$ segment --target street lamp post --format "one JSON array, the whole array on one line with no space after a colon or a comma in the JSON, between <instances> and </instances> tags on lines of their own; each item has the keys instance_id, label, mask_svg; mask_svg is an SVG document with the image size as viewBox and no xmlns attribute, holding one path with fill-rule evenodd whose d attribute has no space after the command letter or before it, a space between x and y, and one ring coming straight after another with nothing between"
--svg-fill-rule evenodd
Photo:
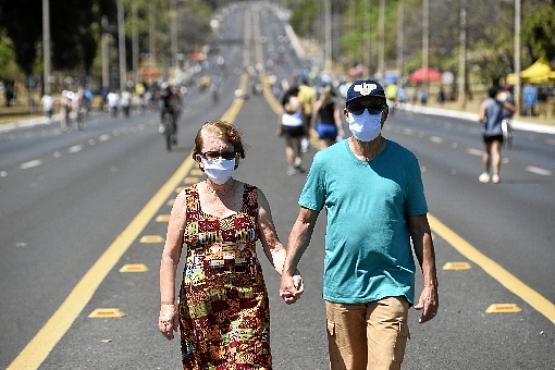
<instances>
[{"instance_id":1,"label":"street lamp post","mask_svg":"<svg viewBox=\"0 0 555 370\"><path fill-rule=\"evenodd\" d=\"M328 72L331 72L332 64L332 41L331 18L331 0L324 0L325 18L325 65L324 69Z\"/></svg>"},{"instance_id":2,"label":"street lamp post","mask_svg":"<svg viewBox=\"0 0 555 370\"><path fill-rule=\"evenodd\" d=\"M403 77L404 57L404 0L399 0L398 8L397 25L397 69L399 74L399 78Z\"/></svg>"},{"instance_id":3,"label":"street lamp post","mask_svg":"<svg viewBox=\"0 0 555 370\"><path fill-rule=\"evenodd\" d=\"M120 87L120 91L124 91L126 86L127 78L126 56L125 39L125 28L124 21L125 21L123 0L118 0L117 3L118 27L118 45L119 53Z\"/></svg>"},{"instance_id":4,"label":"street lamp post","mask_svg":"<svg viewBox=\"0 0 555 370\"><path fill-rule=\"evenodd\" d=\"M423 22L422 45L422 59L424 82L424 87L427 94L428 92L429 78L428 74L429 62L429 0L423 0Z\"/></svg>"},{"instance_id":5,"label":"street lamp post","mask_svg":"<svg viewBox=\"0 0 555 370\"><path fill-rule=\"evenodd\" d=\"M378 69L379 77L382 81L382 84L385 76L385 34L385 0L380 0L379 9L379 52Z\"/></svg>"},{"instance_id":6,"label":"street lamp post","mask_svg":"<svg viewBox=\"0 0 555 370\"><path fill-rule=\"evenodd\" d=\"M44 94L50 94L51 91L50 86L51 62L50 37L50 19L49 4L49 0L42 0L43 22L43 45L44 67Z\"/></svg>"},{"instance_id":7,"label":"street lamp post","mask_svg":"<svg viewBox=\"0 0 555 370\"><path fill-rule=\"evenodd\" d=\"M514 91L515 100L515 104L517 115L520 111L521 82L520 75L521 70L520 51L520 40L521 18L521 0L515 0L515 16L514 47L514 57L515 73L516 81Z\"/></svg>"},{"instance_id":8,"label":"street lamp post","mask_svg":"<svg viewBox=\"0 0 555 370\"><path fill-rule=\"evenodd\" d=\"M459 42L460 48L459 53L459 74L458 79L459 103L463 109L466 107L466 41L467 25L466 21L467 9L467 0L461 0L460 13L460 27Z\"/></svg>"},{"instance_id":9,"label":"street lamp post","mask_svg":"<svg viewBox=\"0 0 555 370\"><path fill-rule=\"evenodd\" d=\"M137 2L133 0L132 5L132 59L133 81L135 85L138 81L139 55L139 46L138 29L137 25L138 21L137 10Z\"/></svg>"}]
</instances>

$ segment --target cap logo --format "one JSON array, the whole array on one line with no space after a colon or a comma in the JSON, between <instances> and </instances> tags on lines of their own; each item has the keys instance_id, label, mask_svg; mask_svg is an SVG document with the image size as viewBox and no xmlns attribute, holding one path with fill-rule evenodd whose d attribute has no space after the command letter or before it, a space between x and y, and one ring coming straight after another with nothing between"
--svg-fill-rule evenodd
<instances>
[{"instance_id":1,"label":"cap logo","mask_svg":"<svg viewBox=\"0 0 555 370\"><path fill-rule=\"evenodd\" d=\"M377 88L377 85L373 83L363 83L354 86L354 90L355 92L359 92L361 95L366 96L370 94L373 90Z\"/></svg>"}]
</instances>

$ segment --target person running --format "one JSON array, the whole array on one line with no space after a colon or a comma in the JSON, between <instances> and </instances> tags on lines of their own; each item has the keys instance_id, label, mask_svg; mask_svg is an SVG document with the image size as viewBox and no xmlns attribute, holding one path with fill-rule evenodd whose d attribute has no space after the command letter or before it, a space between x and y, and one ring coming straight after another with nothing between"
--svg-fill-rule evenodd
<instances>
[{"instance_id":1,"label":"person running","mask_svg":"<svg viewBox=\"0 0 555 370\"><path fill-rule=\"evenodd\" d=\"M199 167L207 176L206 180L188 187L179 193L172 208L160 268L160 285L161 303L159 319L159 330L168 339L173 339L175 330L180 329L183 370L212 369L249 369L272 370L272 360L270 341L270 323L269 300L259 260L256 253L256 242L260 240L264 253L277 272L281 274L286 252L276 233L269 204L261 189L236 180L233 176L245 154L240 134L233 125L220 121L206 122L198 131L194 143L193 157ZM178 303L175 303L175 285L176 271L182 251L182 246L186 246L186 260ZM304 289L302 279L297 270L293 284L300 290Z\"/></svg>"},{"instance_id":2,"label":"person running","mask_svg":"<svg viewBox=\"0 0 555 370\"><path fill-rule=\"evenodd\" d=\"M334 96L332 88L329 84L323 90L319 100L314 103L314 112L313 121L318 121L318 125L316 126L316 130L324 147L328 147L334 144L338 138L344 138L344 133L340 116L339 110L334 101Z\"/></svg>"},{"instance_id":3,"label":"person running","mask_svg":"<svg viewBox=\"0 0 555 370\"><path fill-rule=\"evenodd\" d=\"M304 119L302 111L302 106L298 98L299 91L298 87L291 87L286 92L283 97L281 102L283 110L278 120L278 136L284 136L286 143L286 158L288 166L287 171L287 175L292 175L305 172L301 165L302 164L301 141L305 134L305 130Z\"/></svg>"},{"instance_id":4,"label":"person running","mask_svg":"<svg viewBox=\"0 0 555 370\"><path fill-rule=\"evenodd\" d=\"M483 101L480 106L479 119L483 126L482 130L484 147L482 158L483 171L480 175L478 179L481 183L489 183L490 181L495 184L501 181L500 173L501 161L501 147L503 143L503 137L502 122L504 118L504 110L515 112L515 106L508 101L501 102L497 100L498 88L494 86L488 90L488 98Z\"/></svg>"},{"instance_id":5,"label":"person running","mask_svg":"<svg viewBox=\"0 0 555 370\"><path fill-rule=\"evenodd\" d=\"M44 94L41 100L43 106L43 110L48 120L48 122L51 122L53 116L55 99L52 95L45 93L47 94Z\"/></svg>"},{"instance_id":6,"label":"person running","mask_svg":"<svg viewBox=\"0 0 555 370\"><path fill-rule=\"evenodd\" d=\"M328 339L331 370L400 369L409 333L407 316L410 305L422 311L419 322L423 323L435 317L438 309L438 288L434 250L427 214L427 207L418 160L411 151L380 135L389 113L381 84L371 80L355 82L348 90L344 114L353 136L319 152L315 156L299 200L300 210L289 236L286 259L281 280L280 294L287 304L294 303L298 296L292 277L300 258L308 246L319 212L325 207L327 218L323 286L323 296L326 306ZM423 289L415 302L415 267L413 252L417 258L423 274Z\"/></svg>"},{"instance_id":7,"label":"person running","mask_svg":"<svg viewBox=\"0 0 555 370\"><path fill-rule=\"evenodd\" d=\"M301 104L302 108L304 127L305 131L304 136L301 140L301 148L302 152L307 152L310 146L310 142L309 140L310 136L311 124L313 112L313 105L316 99L316 90L312 87L309 84L308 78L304 75L301 79L301 83L299 87L298 98Z\"/></svg>"}]
</instances>

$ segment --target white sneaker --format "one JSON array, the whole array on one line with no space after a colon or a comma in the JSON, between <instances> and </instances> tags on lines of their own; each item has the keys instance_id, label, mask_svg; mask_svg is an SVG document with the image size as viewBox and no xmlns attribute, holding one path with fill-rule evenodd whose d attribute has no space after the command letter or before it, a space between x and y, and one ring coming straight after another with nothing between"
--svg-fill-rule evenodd
<instances>
[{"instance_id":1,"label":"white sneaker","mask_svg":"<svg viewBox=\"0 0 555 370\"><path fill-rule=\"evenodd\" d=\"M296 174L297 172L295 168L290 166L287 168L287 172L286 172L288 176L291 176Z\"/></svg>"},{"instance_id":2,"label":"white sneaker","mask_svg":"<svg viewBox=\"0 0 555 370\"><path fill-rule=\"evenodd\" d=\"M165 130L165 126L162 124L160 124L158 130L160 134L164 134Z\"/></svg>"},{"instance_id":3,"label":"white sneaker","mask_svg":"<svg viewBox=\"0 0 555 370\"><path fill-rule=\"evenodd\" d=\"M479 181L480 182L485 184L490 182L490 178L489 174L484 172L484 173L481 174L478 179Z\"/></svg>"},{"instance_id":4,"label":"white sneaker","mask_svg":"<svg viewBox=\"0 0 555 370\"><path fill-rule=\"evenodd\" d=\"M495 174L493 174L492 177L492 183L496 184L500 183L501 180L499 175Z\"/></svg>"}]
</instances>

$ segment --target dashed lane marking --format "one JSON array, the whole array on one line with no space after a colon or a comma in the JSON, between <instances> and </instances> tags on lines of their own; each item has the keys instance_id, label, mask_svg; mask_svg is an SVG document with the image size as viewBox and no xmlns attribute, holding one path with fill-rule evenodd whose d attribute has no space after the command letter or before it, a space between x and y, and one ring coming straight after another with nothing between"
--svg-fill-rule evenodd
<instances>
[{"instance_id":1,"label":"dashed lane marking","mask_svg":"<svg viewBox=\"0 0 555 370\"><path fill-rule=\"evenodd\" d=\"M469 263L465 262L448 262L444 264L443 269L444 270L467 270L471 269L471 265Z\"/></svg>"},{"instance_id":2,"label":"dashed lane marking","mask_svg":"<svg viewBox=\"0 0 555 370\"><path fill-rule=\"evenodd\" d=\"M466 258L482 268L483 270L507 289L518 296L553 323L555 323L555 304L527 285L522 281L495 261L485 255L432 215L430 213L428 217L432 230L445 240Z\"/></svg>"},{"instance_id":3,"label":"dashed lane marking","mask_svg":"<svg viewBox=\"0 0 555 370\"><path fill-rule=\"evenodd\" d=\"M33 168L41 165L43 160L37 159L20 164L20 169L24 169L22 170Z\"/></svg>"},{"instance_id":4,"label":"dashed lane marking","mask_svg":"<svg viewBox=\"0 0 555 370\"><path fill-rule=\"evenodd\" d=\"M158 235L146 235L142 237L141 236L140 243L147 244L155 244L162 243L164 242L164 238L162 236Z\"/></svg>"},{"instance_id":5,"label":"dashed lane marking","mask_svg":"<svg viewBox=\"0 0 555 370\"><path fill-rule=\"evenodd\" d=\"M99 136L98 139L100 142L104 142L109 140L110 139L110 135L106 134L103 134Z\"/></svg>"},{"instance_id":6,"label":"dashed lane marking","mask_svg":"<svg viewBox=\"0 0 555 370\"><path fill-rule=\"evenodd\" d=\"M439 144L443 142L443 139L439 137L435 136L431 136L429 139L430 141L434 143Z\"/></svg>"},{"instance_id":7,"label":"dashed lane marking","mask_svg":"<svg viewBox=\"0 0 555 370\"><path fill-rule=\"evenodd\" d=\"M130 273L147 272L149 271L148 267L144 264L126 264L120 268L119 272L124 273Z\"/></svg>"},{"instance_id":8,"label":"dashed lane marking","mask_svg":"<svg viewBox=\"0 0 555 370\"><path fill-rule=\"evenodd\" d=\"M477 156L481 157L482 155L482 151L478 149L472 148L467 148L466 151L466 153L474 156Z\"/></svg>"},{"instance_id":9,"label":"dashed lane marking","mask_svg":"<svg viewBox=\"0 0 555 370\"><path fill-rule=\"evenodd\" d=\"M0 171L0 177L6 177L8 175L7 171Z\"/></svg>"},{"instance_id":10,"label":"dashed lane marking","mask_svg":"<svg viewBox=\"0 0 555 370\"><path fill-rule=\"evenodd\" d=\"M526 169L526 171L536 174L544 176L550 176L552 175L552 171L544 169L539 167L533 166L528 166L524 169Z\"/></svg>"},{"instance_id":11,"label":"dashed lane marking","mask_svg":"<svg viewBox=\"0 0 555 370\"><path fill-rule=\"evenodd\" d=\"M161 214L156 217L156 222L169 222L170 216L169 214Z\"/></svg>"},{"instance_id":12,"label":"dashed lane marking","mask_svg":"<svg viewBox=\"0 0 555 370\"><path fill-rule=\"evenodd\" d=\"M96 144L96 141L93 139L89 139L88 142L89 146L90 144L91 146Z\"/></svg>"},{"instance_id":13,"label":"dashed lane marking","mask_svg":"<svg viewBox=\"0 0 555 370\"><path fill-rule=\"evenodd\" d=\"M90 318L121 318L127 315L124 312L117 308L98 308L91 312L88 316Z\"/></svg>"},{"instance_id":14,"label":"dashed lane marking","mask_svg":"<svg viewBox=\"0 0 555 370\"><path fill-rule=\"evenodd\" d=\"M486 311L486 313L517 313L522 311L520 307L516 304L510 304L505 303L501 304L493 304L488 307Z\"/></svg>"},{"instance_id":15,"label":"dashed lane marking","mask_svg":"<svg viewBox=\"0 0 555 370\"><path fill-rule=\"evenodd\" d=\"M71 147L68 150L69 153L75 153L79 152L83 149L82 145L75 145Z\"/></svg>"},{"instance_id":16,"label":"dashed lane marking","mask_svg":"<svg viewBox=\"0 0 555 370\"><path fill-rule=\"evenodd\" d=\"M193 184L198 182L199 178L197 177L192 176L188 176L187 178L186 176L183 182L183 183L188 184Z\"/></svg>"}]
</instances>

